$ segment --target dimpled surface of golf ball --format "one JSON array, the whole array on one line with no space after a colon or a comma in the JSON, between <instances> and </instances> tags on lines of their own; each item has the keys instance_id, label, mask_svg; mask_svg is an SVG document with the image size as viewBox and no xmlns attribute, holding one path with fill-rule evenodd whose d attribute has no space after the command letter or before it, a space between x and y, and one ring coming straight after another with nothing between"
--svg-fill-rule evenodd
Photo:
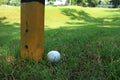
<instances>
[{"instance_id":1,"label":"dimpled surface of golf ball","mask_svg":"<svg viewBox=\"0 0 120 80\"><path fill-rule=\"evenodd\" d=\"M49 52L48 52L47 56L49 61L51 62L55 62L59 61L61 57L60 58L60 53L57 51L51 51Z\"/></svg>"}]
</instances>

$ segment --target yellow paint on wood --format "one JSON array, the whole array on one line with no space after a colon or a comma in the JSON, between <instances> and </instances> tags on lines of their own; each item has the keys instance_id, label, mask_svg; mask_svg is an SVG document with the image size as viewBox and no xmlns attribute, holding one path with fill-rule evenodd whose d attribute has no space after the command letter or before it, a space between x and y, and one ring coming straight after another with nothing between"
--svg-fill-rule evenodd
<instances>
[{"instance_id":1,"label":"yellow paint on wood","mask_svg":"<svg viewBox=\"0 0 120 80\"><path fill-rule=\"evenodd\" d=\"M24 58L31 58L37 61L42 58L42 57L44 50L44 5L39 2L30 2L26 3L22 3L21 6L21 57Z\"/></svg>"}]
</instances>

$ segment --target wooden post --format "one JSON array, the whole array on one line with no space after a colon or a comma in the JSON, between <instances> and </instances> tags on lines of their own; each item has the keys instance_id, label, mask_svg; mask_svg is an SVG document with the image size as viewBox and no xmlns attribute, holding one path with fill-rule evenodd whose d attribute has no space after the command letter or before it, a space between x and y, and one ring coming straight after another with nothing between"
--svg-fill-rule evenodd
<instances>
[{"instance_id":1,"label":"wooden post","mask_svg":"<svg viewBox=\"0 0 120 80\"><path fill-rule=\"evenodd\" d=\"M45 0L21 0L21 57L23 58L27 58L34 59L36 61L40 60L42 57L44 50L44 6Z\"/></svg>"}]
</instances>

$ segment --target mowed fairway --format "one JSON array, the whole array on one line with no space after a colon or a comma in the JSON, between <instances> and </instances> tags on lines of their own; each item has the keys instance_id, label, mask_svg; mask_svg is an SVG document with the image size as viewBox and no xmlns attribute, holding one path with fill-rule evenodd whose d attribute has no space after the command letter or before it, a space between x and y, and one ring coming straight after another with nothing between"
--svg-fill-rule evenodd
<instances>
[{"instance_id":1,"label":"mowed fairway","mask_svg":"<svg viewBox=\"0 0 120 80\"><path fill-rule=\"evenodd\" d=\"M71 7L69 6L63 7L53 7L47 6L45 9L45 26L44 43L45 49L44 53L43 60L39 62L36 62L32 60L21 60L20 56L20 8L18 7L0 7L0 79L3 80L37 80L119 80L120 78L120 9L104 8L84 8L75 6ZM61 60L58 62L54 63L50 63L47 59L46 54L52 50L58 50L61 54Z\"/></svg>"}]
</instances>

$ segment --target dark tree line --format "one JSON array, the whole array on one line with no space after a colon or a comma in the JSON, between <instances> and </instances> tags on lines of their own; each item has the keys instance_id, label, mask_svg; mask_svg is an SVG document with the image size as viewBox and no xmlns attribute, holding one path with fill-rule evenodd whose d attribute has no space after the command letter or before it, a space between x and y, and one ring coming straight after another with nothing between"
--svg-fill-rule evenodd
<instances>
[{"instance_id":1,"label":"dark tree line","mask_svg":"<svg viewBox=\"0 0 120 80\"><path fill-rule=\"evenodd\" d=\"M92 7L96 7L98 3L99 4L101 3L108 4L113 4L114 6L113 5L114 8L118 7L119 4L120 6L120 0L67 0L67 4L70 5L68 4L81 6L86 7L84 6ZM0 0L0 4L14 5L20 5L20 0ZM51 2L57 1L55 0L47 0ZM61 0L61 1L62 1L63 0Z\"/></svg>"},{"instance_id":2,"label":"dark tree line","mask_svg":"<svg viewBox=\"0 0 120 80\"><path fill-rule=\"evenodd\" d=\"M120 6L120 0L78 0L76 1L77 3L75 4L83 6L89 6L94 7L98 4L102 4L100 3L107 4L112 4L114 8L118 7L119 4ZM75 1L76 0L74 0L74 1Z\"/></svg>"},{"instance_id":3,"label":"dark tree line","mask_svg":"<svg viewBox=\"0 0 120 80\"><path fill-rule=\"evenodd\" d=\"M77 5L85 6L94 7L99 3L99 0L77 0Z\"/></svg>"},{"instance_id":4,"label":"dark tree line","mask_svg":"<svg viewBox=\"0 0 120 80\"><path fill-rule=\"evenodd\" d=\"M120 0L67 0L68 5L71 2L72 5L80 5L80 6L96 7L97 6L97 4L103 3L103 4L111 4L114 5L113 7L117 7L118 5L120 5ZM53 0L52 0L53 1ZM54 1L55 1L55 0Z\"/></svg>"},{"instance_id":5,"label":"dark tree line","mask_svg":"<svg viewBox=\"0 0 120 80\"><path fill-rule=\"evenodd\" d=\"M67 5L76 5L85 7L86 6L91 7L95 7L99 4L101 3L104 4L110 4L115 5L112 7L118 7L119 4L120 6L120 0L67 0ZM47 0L51 2L57 1L55 0ZM61 1L62 1L63 0L61 0Z\"/></svg>"},{"instance_id":6,"label":"dark tree line","mask_svg":"<svg viewBox=\"0 0 120 80\"><path fill-rule=\"evenodd\" d=\"M15 6L20 5L20 0L0 0L0 5L4 4L7 5L14 5Z\"/></svg>"},{"instance_id":7,"label":"dark tree line","mask_svg":"<svg viewBox=\"0 0 120 80\"><path fill-rule=\"evenodd\" d=\"M111 0L112 4L113 3L115 9L119 4L120 6L120 0Z\"/></svg>"}]
</instances>

